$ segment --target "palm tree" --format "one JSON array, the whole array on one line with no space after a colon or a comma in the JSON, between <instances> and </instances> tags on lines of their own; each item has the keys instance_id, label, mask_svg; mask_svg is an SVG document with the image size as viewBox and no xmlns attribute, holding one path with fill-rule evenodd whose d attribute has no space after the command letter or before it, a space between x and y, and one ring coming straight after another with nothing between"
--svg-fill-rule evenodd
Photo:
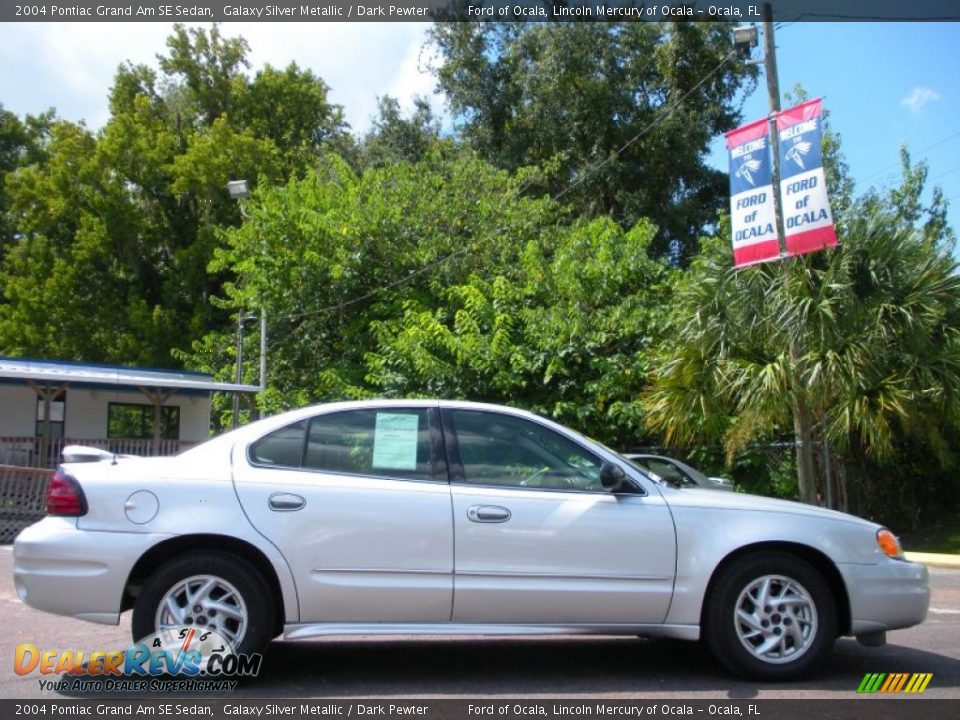
<instances>
[{"instance_id":1,"label":"palm tree","mask_svg":"<svg viewBox=\"0 0 960 720\"><path fill-rule=\"evenodd\" d=\"M903 211L917 204L897 201L922 192L922 182L905 184L885 200L873 193L853 206L839 230L841 242L837 249L742 270L733 270L726 241L710 240L681 285L675 317L675 339L665 351L645 403L647 423L662 432L667 445L723 440L730 458L751 442L784 434L792 424L797 436L818 437L847 457L883 462L893 457L901 440L922 445L942 458L947 456L950 435L960 417L960 282L952 249L952 232L940 221L941 209L935 202L930 222L918 227L919 214ZM817 489L812 470L812 446L808 442L798 457L800 497L807 502L816 502Z\"/></svg>"}]
</instances>

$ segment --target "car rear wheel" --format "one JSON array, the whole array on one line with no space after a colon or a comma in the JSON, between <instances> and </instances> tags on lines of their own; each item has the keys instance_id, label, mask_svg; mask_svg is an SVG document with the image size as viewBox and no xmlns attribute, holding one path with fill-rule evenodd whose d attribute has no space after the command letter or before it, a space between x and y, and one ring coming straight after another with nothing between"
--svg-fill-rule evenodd
<instances>
[{"instance_id":1,"label":"car rear wheel","mask_svg":"<svg viewBox=\"0 0 960 720\"><path fill-rule=\"evenodd\" d=\"M270 591L261 576L249 563L229 553L211 551L180 556L162 565L145 583L134 607L132 629L135 642L159 632L185 627L216 631L238 653L261 652L272 637L274 606Z\"/></svg>"},{"instance_id":2,"label":"car rear wheel","mask_svg":"<svg viewBox=\"0 0 960 720\"><path fill-rule=\"evenodd\" d=\"M805 561L786 553L766 552L742 558L723 571L710 595L705 616L705 635L709 646L717 658L733 671L756 678L781 679L799 676L810 670L831 651L836 635L837 620L834 600L831 590L819 572Z\"/></svg>"}]
</instances>

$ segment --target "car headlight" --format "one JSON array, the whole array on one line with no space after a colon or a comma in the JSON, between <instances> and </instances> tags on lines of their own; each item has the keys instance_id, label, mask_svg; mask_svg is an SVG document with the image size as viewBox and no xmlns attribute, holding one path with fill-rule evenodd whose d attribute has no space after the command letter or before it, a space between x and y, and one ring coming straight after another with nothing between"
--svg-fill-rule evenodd
<instances>
[{"instance_id":1,"label":"car headlight","mask_svg":"<svg viewBox=\"0 0 960 720\"><path fill-rule=\"evenodd\" d=\"M904 559L903 551L898 538L893 532L886 528L880 528L876 534L876 540L880 550L889 557L897 559Z\"/></svg>"}]
</instances>

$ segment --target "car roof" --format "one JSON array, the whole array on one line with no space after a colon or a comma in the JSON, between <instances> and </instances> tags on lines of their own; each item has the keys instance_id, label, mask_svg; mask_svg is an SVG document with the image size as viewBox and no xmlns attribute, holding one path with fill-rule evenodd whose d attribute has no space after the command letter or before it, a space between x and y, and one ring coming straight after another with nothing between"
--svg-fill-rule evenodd
<instances>
[{"instance_id":1,"label":"car roof","mask_svg":"<svg viewBox=\"0 0 960 720\"><path fill-rule=\"evenodd\" d=\"M522 417L553 428L567 434L571 432L588 440L582 434L544 417L523 409L488 403L458 400L381 398L316 404L279 413L248 424L218 436L207 442L221 441L225 443L242 442L248 441L279 428L321 414L359 409L422 408L436 407L494 412Z\"/></svg>"}]
</instances>

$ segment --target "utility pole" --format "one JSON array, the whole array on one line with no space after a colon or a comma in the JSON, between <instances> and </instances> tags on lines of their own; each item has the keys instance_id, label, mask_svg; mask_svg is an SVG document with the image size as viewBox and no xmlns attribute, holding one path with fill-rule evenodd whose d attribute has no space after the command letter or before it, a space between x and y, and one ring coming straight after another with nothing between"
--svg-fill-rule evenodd
<instances>
[{"instance_id":1,"label":"utility pole","mask_svg":"<svg viewBox=\"0 0 960 720\"><path fill-rule=\"evenodd\" d=\"M267 325L265 309L262 305L260 311L260 389L261 394L266 388L266 343ZM238 314L235 383L240 386L242 379L243 338L243 321L254 319L255 315L245 316L241 309ZM227 189L232 199L242 201L250 197L250 189L247 180L232 180L227 183ZM240 400L238 392L234 392L232 409L233 423L233 428L237 428L239 424ZM247 220L248 216L240 201L239 209L243 218ZM262 410L257 413L262 417Z\"/></svg>"},{"instance_id":2,"label":"utility pole","mask_svg":"<svg viewBox=\"0 0 960 720\"><path fill-rule=\"evenodd\" d=\"M237 331L236 358L235 381L235 385L240 385L242 381L243 336L244 332L243 324L246 319L243 310L238 310ZM234 391L232 405L232 427L235 429L239 427L240 397L239 391Z\"/></svg>"},{"instance_id":3,"label":"utility pole","mask_svg":"<svg viewBox=\"0 0 960 720\"><path fill-rule=\"evenodd\" d=\"M768 98L770 135L771 144L775 214L781 258L786 258L782 209L779 190L780 184L779 140L776 124L776 116L781 110L780 94L775 45L773 15L771 3L765 3L762 7L762 16L764 47L764 65Z\"/></svg>"},{"instance_id":4,"label":"utility pole","mask_svg":"<svg viewBox=\"0 0 960 720\"><path fill-rule=\"evenodd\" d=\"M802 353L799 336L792 333L789 342L792 383L792 397L798 483L801 500L810 504L816 504L816 482L812 438L812 421L801 374L800 360ZM775 215L781 251L781 261L783 272L782 282L789 283L790 268L784 244L784 227L780 192L780 167L779 138L776 126L776 116L781 110L772 6L769 2L762 5L762 18L764 41L764 63L768 96L772 159Z\"/></svg>"}]
</instances>

